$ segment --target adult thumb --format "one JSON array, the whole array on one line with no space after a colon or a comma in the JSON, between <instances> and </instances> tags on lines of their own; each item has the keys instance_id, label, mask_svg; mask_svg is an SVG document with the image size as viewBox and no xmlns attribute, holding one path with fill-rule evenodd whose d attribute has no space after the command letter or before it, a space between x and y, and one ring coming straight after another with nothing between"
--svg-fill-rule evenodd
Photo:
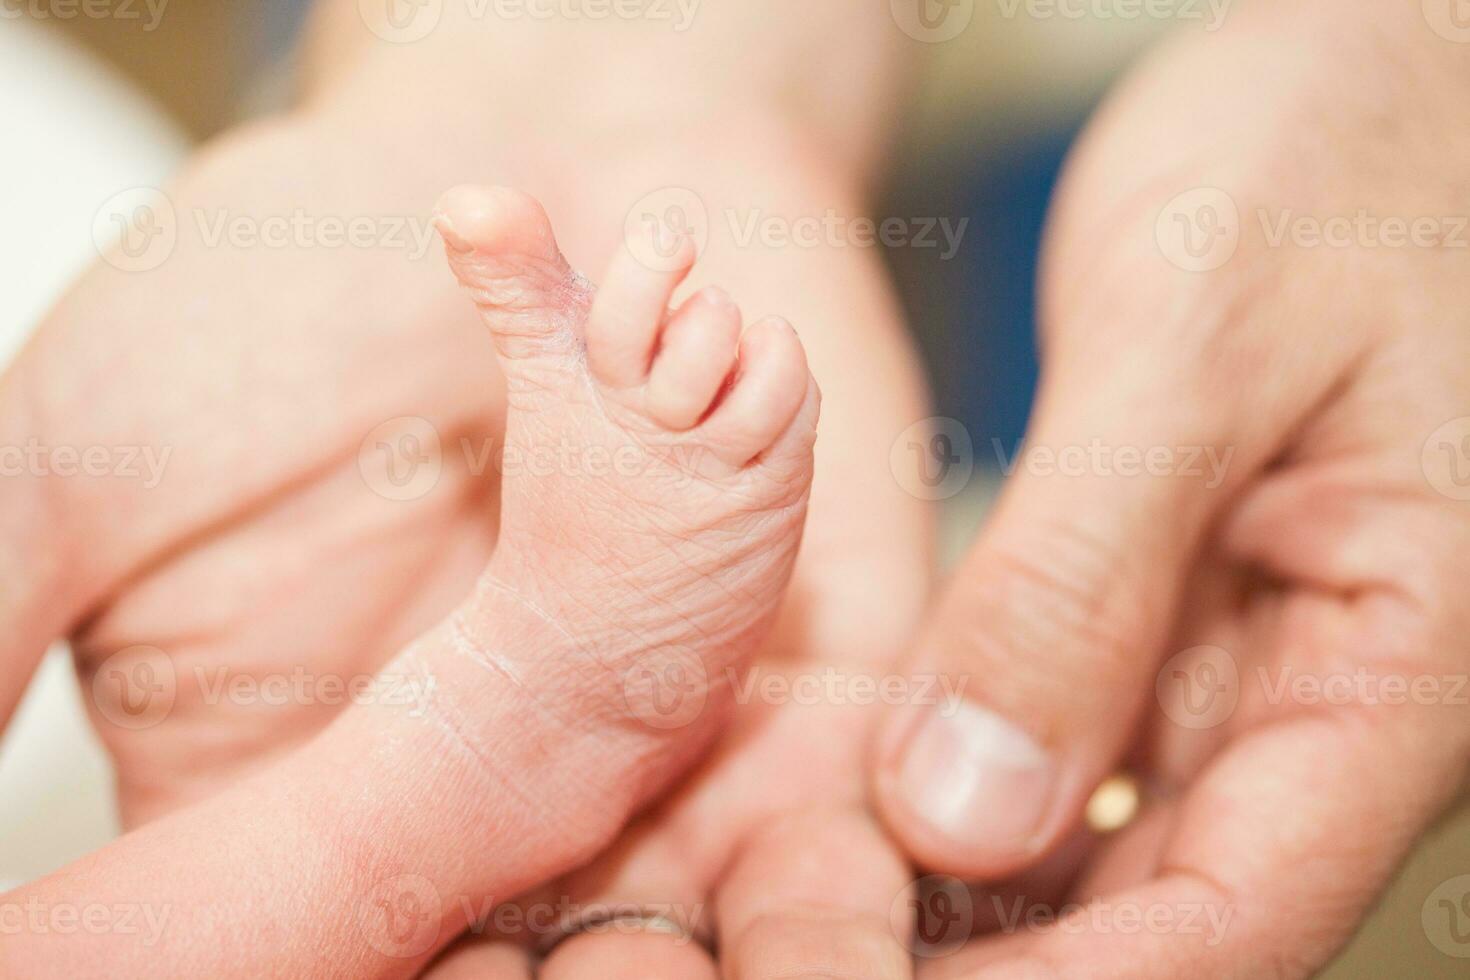
<instances>
[{"instance_id":1,"label":"adult thumb","mask_svg":"<svg viewBox=\"0 0 1470 980\"><path fill-rule=\"evenodd\" d=\"M1026 447L1010 461L1014 467L992 519L953 576L916 646L911 690L932 695L912 698L886 722L873 763L876 804L894 834L922 866L974 879L1013 873L1059 842L1127 747L1180 599L1182 582L1212 520L1254 461L1237 451L1228 411L1209 418L1166 406L1193 403L1159 373L1115 365L1102 375L1053 377L1045 381Z\"/></svg>"}]
</instances>

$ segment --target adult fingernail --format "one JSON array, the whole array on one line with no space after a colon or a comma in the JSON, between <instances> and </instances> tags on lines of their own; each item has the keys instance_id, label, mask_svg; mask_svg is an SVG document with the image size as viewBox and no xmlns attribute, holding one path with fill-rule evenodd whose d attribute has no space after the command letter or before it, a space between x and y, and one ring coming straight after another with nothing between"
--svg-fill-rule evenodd
<instances>
[{"instance_id":1,"label":"adult fingernail","mask_svg":"<svg viewBox=\"0 0 1470 980\"><path fill-rule=\"evenodd\" d=\"M963 701L944 710L931 711L918 725L900 759L897 785L912 810L955 843L968 849L994 852L998 859L1030 850L1052 800L1057 778L1056 762L1034 739L994 712Z\"/></svg>"}]
</instances>

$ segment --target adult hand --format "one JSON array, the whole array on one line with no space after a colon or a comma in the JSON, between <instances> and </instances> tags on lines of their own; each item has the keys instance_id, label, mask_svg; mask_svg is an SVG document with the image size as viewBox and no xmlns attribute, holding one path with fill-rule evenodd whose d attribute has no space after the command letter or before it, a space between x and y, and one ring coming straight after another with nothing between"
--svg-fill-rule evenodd
<instances>
[{"instance_id":1,"label":"adult hand","mask_svg":"<svg viewBox=\"0 0 1470 980\"><path fill-rule=\"evenodd\" d=\"M28 552L62 556L55 595L39 595L18 614L36 640L72 629L99 727L117 762L125 824L146 825L194 800L239 807L240 791L217 795L326 727L342 703L318 684L371 676L402 643L432 623L464 593L493 547L500 397L488 343L431 248L418 250L423 219L440 189L473 177L527 186L568 222L567 247L579 265L598 267L640 193L701 182L699 166L717 163L708 198L795 216L859 202L857 164L793 169L789 156L810 153L793 128L765 128L749 104L699 134L633 127L640 139L623 144L625 124L574 126L558 92L545 92L539 116L522 104L487 122L483 106L464 99L427 114L411 76L443 91L478 92L498 60L449 34L454 54L473 54L474 76L456 75L432 44L334 55L354 68L352 98L318 98L294 118L235 135L209 151L169 193L179 239L157 267L136 273L103 264L69 297L10 378L18 433L40 432L49 445L151 446L171 456L156 486L81 479L13 489L20 504L51 500L50 540ZM774 665L803 676L830 662L880 670L898 647L925 592L924 515L886 476L887 421L920 413L880 269L870 253L733 246L726 258L701 264L752 309L780 308L803 326L814 364L840 379L829 382L823 520L809 535L804 573ZM858 750L870 712L793 705L744 713L737 738L695 788L640 833L662 852L658 871L689 870L702 903L728 859L777 811L854 809L860 794ZM437 485L421 497L394 480L413 462L403 429L377 426L407 416L432 420L443 448ZM105 697L129 698L140 667L173 672L170 707L143 726ZM362 248L327 248L311 222L362 218L396 239ZM268 221L303 213L308 231L280 246L255 237ZM810 774L787 773L785 786L770 781L821 725ZM674 54L700 65L700 48L678 38L655 57L618 55L641 64ZM668 853L697 819L702 837L696 861ZM530 138L550 118L573 133L559 146ZM751 174L800 176L757 191L730 184ZM769 897L748 887L744 917L760 918ZM291 937L307 956L322 936L304 928ZM795 884L769 899L787 905L806 901ZM805 286L812 281L847 281L840 296ZM705 40L725 49L730 31L716 22ZM850 356L851 337L875 334L860 359ZM512 148L499 135L516 125L528 138ZM723 83L706 72L712 89L694 104L711 105ZM887 605L861 628L850 614ZM820 935L829 923L808 919L800 935ZM860 534L852 530L876 511L888 515ZM827 842L828 868L847 860ZM663 904L679 899L640 880ZM166 843L178 824L145 839ZM639 110L662 123L668 108ZM209 598L180 608L178 595ZM450 833L434 846L464 846ZM747 12L745 28L770 22Z\"/></svg>"},{"instance_id":2,"label":"adult hand","mask_svg":"<svg viewBox=\"0 0 1470 980\"><path fill-rule=\"evenodd\" d=\"M445 867L442 840L461 868L465 826L492 827L508 796L491 771L455 763L431 725L429 674L406 668L395 677L375 677L385 662L463 599L494 545L496 469L453 447L492 451L500 423L498 374L485 331L453 285L427 219L435 196L459 175L372 165L384 139L325 113L304 113L234 134L204 152L149 215L173 228L133 227L130 251L111 252L67 296L0 384L5 444L38 447L37 465L5 483L6 583L3 703L12 704L47 640L70 635L93 723L116 764L119 809L127 836L85 861L6 896L10 907L126 907L167 920L161 933L32 930L6 944L6 963L21 972L93 971L102 960L125 973L166 957L182 972L249 971L265 957L281 972L305 972L325 959L364 975L411 972L440 940L407 951L375 942L370 927L382 887L411 852L415 870ZM448 446L436 487L395 481L415 459L385 457L405 433L376 427L407 415L430 419ZM610 829L527 876L523 865L496 888L522 888L576 864ZM350 243L315 237L333 221L368 229ZM291 912L302 901L332 911L308 918ZM503 849L491 860L508 870L524 862ZM66 452L92 462L62 469Z\"/></svg>"},{"instance_id":3,"label":"adult hand","mask_svg":"<svg viewBox=\"0 0 1470 980\"><path fill-rule=\"evenodd\" d=\"M1072 883L1031 902L1098 901L1059 930L1012 926L935 962L934 976L1307 976L1339 950L1418 836L1461 786L1470 738L1462 681L1470 668L1469 617L1458 595L1470 567L1470 336L1464 160L1465 107L1449 96L1470 81L1470 51L1416 4L1308 2L1241 8L1217 35L1181 38L1136 74L1101 113L1072 164L1054 214L1044 273L1044 377L1025 457L917 647L922 668L980 680L967 710L948 717L913 709L892 720L875 761L876 795L891 830L923 866L973 880L1000 881L1059 851L1095 786L1120 765L1140 773L1146 801L1139 819L1051 877Z\"/></svg>"}]
</instances>

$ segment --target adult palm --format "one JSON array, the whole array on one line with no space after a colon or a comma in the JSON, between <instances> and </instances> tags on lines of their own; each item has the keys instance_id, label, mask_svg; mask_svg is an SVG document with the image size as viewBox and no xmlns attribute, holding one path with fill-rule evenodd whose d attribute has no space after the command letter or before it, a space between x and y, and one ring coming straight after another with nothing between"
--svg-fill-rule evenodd
<instances>
[{"instance_id":1,"label":"adult palm","mask_svg":"<svg viewBox=\"0 0 1470 980\"><path fill-rule=\"evenodd\" d=\"M209 149L152 209L152 220L169 222L178 236L149 240L134 226L134 254L111 252L62 301L4 380L28 431L42 446L138 448L163 464L158 474L45 477L30 487L47 498L48 554L66 559L44 617L70 632L98 731L116 761L122 822L130 827L206 795L304 742L350 700L390 695L353 689L464 594L494 545L496 474L486 453L496 439L500 393L489 343L452 289L437 249L404 234L406 218L424 228L434 192L374 180L329 128L292 121L254 127ZM427 462L438 481L394 486L419 438L436 433L445 451ZM321 231L333 222L361 222L360 244L339 244ZM406 434L389 422L422 417Z\"/></svg>"},{"instance_id":2,"label":"adult palm","mask_svg":"<svg viewBox=\"0 0 1470 980\"><path fill-rule=\"evenodd\" d=\"M488 168L506 182L544 180L529 169L480 156L471 170L318 111L241 130L205 151L152 214L172 214L177 240L134 238L140 247L100 262L68 295L6 378L15 423L47 445L145 447L168 461L158 482L79 477L44 481L48 554L66 558L57 589L28 614L72 635L94 723L116 763L123 824L132 828L206 797L303 745L337 715L355 688L467 593L494 548L503 393L488 339L445 270L436 244L417 237L440 190ZM634 902L703 913L719 893L721 921L701 920L754 978L785 967L765 949L815 965L852 961L852 949L873 948L897 976L909 969L886 912L906 884L902 862L861 815L863 749L877 713L871 695L819 700L760 693L738 708L731 731L696 776L589 868L552 888L577 907ZM861 432L861 453L839 434L818 483L828 502L813 524L782 625L752 677L758 692L772 675L803 684L839 674L883 674L907 635L927 589L923 509L888 477L886 447L917 410L887 413L884 401L915 402L909 377L878 399L847 397L870 383L859 371L828 404L835 427ZM713 244L712 274L779 302L793 268L810 265L810 278L831 278L853 260L877 283L882 275L867 255L741 253ZM792 314L797 323L858 322L887 304L879 284L840 298L836 314L803 292ZM615 936L610 960L575 938L547 966L575 976L593 962L649 967L638 940ZM849 361L845 338L823 329L806 334L815 363ZM575 256L604 251L622 228L586 230L569 234ZM731 174L777 172L724 158L705 195L718 201ZM331 222L364 229L358 241L332 245ZM833 877L857 870L853 886L827 898ZM524 972L528 957L501 949L490 954ZM358 698L414 696L380 684ZM872 519L873 488L893 518ZM857 520L873 521L875 536L852 533ZM791 871L785 883L766 873L771 865Z\"/></svg>"}]
</instances>

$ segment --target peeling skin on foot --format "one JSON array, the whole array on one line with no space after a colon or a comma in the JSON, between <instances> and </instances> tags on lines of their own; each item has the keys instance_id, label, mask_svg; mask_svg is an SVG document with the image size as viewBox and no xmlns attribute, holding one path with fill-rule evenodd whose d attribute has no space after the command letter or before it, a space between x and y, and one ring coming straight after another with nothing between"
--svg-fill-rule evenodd
<instances>
[{"instance_id":1,"label":"peeling skin on foot","mask_svg":"<svg viewBox=\"0 0 1470 980\"><path fill-rule=\"evenodd\" d=\"M573 347L577 352L579 362L586 363L585 339L582 335L581 327L596 291L594 283L579 270L570 269L564 281L558 289L556 297L563 315L556 317L558 326L567 338L573 341Z\"/></svg>"},{"instance_id":2,"label":"peeling skin on foot","mask_svg":"<svg viewBox=\"0 0 1470 980\"><path fill-rule=\"evenodd\" d=\"M512 667L509 660L501 656L494 655L472 639L461 615L456 615L449 621L449 645L454 652L485 669L503 675L517 688L526 688L526 682L523 676Z\"/></svg>"},{"instance_id":3,"label":"peeling skin on foot","mask_svg":"<svg viewBox=\"0 0 1470 980\"><path fill-rule=\"evenodd\" d=\"M439 710L429 711L424 716L445 738L448 743L474 760L479 770L496 774L497 788L519 806L522 820L529 826L533 825L537 814L543 811L545 800L545 787L540 785L526 785L520 780L513 778L518 768L504 765L504 759L481 744L477 733L479 728L453 710L448 710L441 704ZM414 665L417 669L429 674L430 666L417 649L411 648L402 654L402 659ZM532 698L539 709L561 723L546 705ZM497 805L504 807L506 801L503 796L497 800ZM457 638L451 637L451 644L458 643Z\"/></svg>"},{"instance_id":4,"label":"peeling skin on foot","mask_svg":"<svg viewBox=\"0 0 1470 980\"><path fill-rule=\"evenodd\" d=\"M595 292L595 285L587 276L578 270L573 268L567 282L568 298L576 302L584 302L589 305Z\"/></svg>"},{"instance_id":5,"label":"peeling skin on foot","mask_svg":"<svg viewBox=\"0 0 1470 980\"><path fill-rule=\"evenodd\" d=\"M507 682L508 689L514 692L520 702L533 704L539 713L555 722L555 731L591 730L581 714L582 705L573 699L563 702L549 702L538 694L546 685L514 668L510 658L490 651L474 639L462 615L455 615L446 623L448 648L477 667ZM470 736L451 720L439 718L438 725L458 741L465 742ZM548 654L541 662L550 665L559 663L561 658ZM467 744L467 749L478 757L487 755L476 746Z\"/></svg>"},{"instance_id":6,"label":"peeling skin on foot","mask_svg":"<svg viewBox=\"0 0 1470 980\"><path fill-rule=\"evenodd\" d=\"M513 667L509 658L487 649L473 638L470 627L466 620L467 612L461 611L454 614L449 621L451 647L460 655L486 669L504 676L516 687L525 689L528 683L522 673ZM574 636L550 614L538 606L519 591L498 580L494 575L481 576L471 600L471 607L482 609L488 606L487 599L494 595L506 597L518 608L529 612L538 620L558 633L566 642L566 649L580 650L580 645Z\"/></svg>"},{"instance_id":7,"label":"peeling skin on foot","mask_svg":"<svg viewBox=\"0 0 1470 980\"><path fill-rule=\"evenodd\" d=\"M476 587L475 602L481 605L488 594L495 593L508 597L517 605L533 613L537 618L562 634L569 644L576 645L576 638L549 613L538 606L522 593L491 575L484 575Z\"/></svg>"},{"instance_id":8,"label":"peeling skin on foot","mask_svg":"<svg viewBox=\"0 0 1470 980\"><path fill-rule=\"evenodd\" d=\"M518 635L521 642L533 645L538 649L534 659L517 661L522 665L554 667L578 661L595 664L610 674L617 674L618 668L581 641L554 616L533 602L520 591L491 575L485 575L477 586L469 607L486 617L493 606L491 600L498 597L508 600L512 611L505 615L489 617L497 622L514 621L519 624ZM451 650L480 668L502 678L562 727L572 729L588 727L580 714L581 704L549 704L536 694L546 687L540 678L528 677L525 669L518 669L511 657L488 648L476 636L477 630L466 620L470 614L467 609L454 614L447 622L448 642ZM536 624L550 628L562 642L535 642L522 612L529 612Z\"/></svg>"}]
</instances>

